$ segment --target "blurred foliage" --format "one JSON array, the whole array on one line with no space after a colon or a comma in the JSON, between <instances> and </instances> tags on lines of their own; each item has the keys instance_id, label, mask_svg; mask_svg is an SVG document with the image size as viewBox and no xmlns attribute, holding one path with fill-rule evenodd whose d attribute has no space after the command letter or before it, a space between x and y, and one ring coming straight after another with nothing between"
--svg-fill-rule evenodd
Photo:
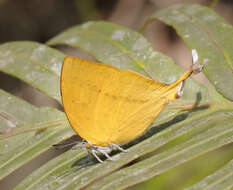
<instances>
[{"instance_id":1,"label":"blurred foliage","mask_svg":"<svg viewBox=\"0 0 233 190\"><path fill-rule=\"evenodd\" d=\"M84 22L89 20L93 20L101 18L100 17L100 13L96 6L96 0L75 0L75 3L77 8L80 15L81 20Z\"/></svg>"},{"instance_id":2,"label":"blurred foliage","mask_svg":"<svg viewBox=\"0 0 233 190\"><path fill-rule=\"evenodd\" d=\"M225 165L226 164L232 159L233 151L233 144L231 144L227 146L217 150L211 152L197 158L192 161L186 163L182 165L168 171L161 175L155 177L145 182L135 186L127 189L138 190L144 189L147 190L154 190L156 187L156 190L168 190L170 189L175 190L184 189L198 182L204 178L205 177L213 173L218 169Z\"/></svg>"}]
</instances>

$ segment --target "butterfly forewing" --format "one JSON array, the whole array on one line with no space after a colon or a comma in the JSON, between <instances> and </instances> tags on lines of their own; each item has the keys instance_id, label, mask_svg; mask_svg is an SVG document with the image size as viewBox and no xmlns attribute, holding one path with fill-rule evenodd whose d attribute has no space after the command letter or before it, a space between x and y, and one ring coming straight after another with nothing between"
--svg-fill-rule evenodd
<instances>
[{"instance_id":1,"label":"butterfly forewing","mask_svg":"<svg viewBox=\"0 0 233 190\"><path fill-rule=\"evenodd\" d=\"M166 92L167 85L157 82L131 71L120 70L113 67L72 57L67 57L64 61L62 70L61 81L61 86L62 98L65 111L70 122L75 131L84 139L95 145L106 146L112 143L121 144L129 141L133 139L144 132L150 124L162 109L164 104L169 100L162 95Z\"/></svg>"}]
</instances>

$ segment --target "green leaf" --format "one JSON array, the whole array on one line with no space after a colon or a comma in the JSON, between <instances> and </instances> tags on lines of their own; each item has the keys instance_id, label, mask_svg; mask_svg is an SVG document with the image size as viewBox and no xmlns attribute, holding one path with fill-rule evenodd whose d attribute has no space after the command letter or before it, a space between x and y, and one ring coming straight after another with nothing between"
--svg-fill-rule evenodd
<instances>
[{"instance_id":1,"label":"green leaf","mask_svg":"<svg viewBox=\"0 0 233 190\"><path fill-rule=\"evenodd\" d=\"M126 167L126 169L119 169L136 159L153 152L174 139L188 134L193 133L193 138L185 143L181 144L179 148L176 147L161 153L160 159L166 160L171 157L174 158L174 163L178 164L187 161L197 155L197 152L189 153L193 150L205 152L233 141L232 136L233 130L232 121L232 115L233 107L228 108L221 105L222 109L219 109L219 106L213 108L209 110L196 112L189 112L181 114L185 119L188 115L188 118L177 124L171 126L168 118L166 127L170 126L170 127L161 132L130 148L128 153L121 153L112 157L115 161L107 161L102 164L93 163L81 153L77 154L77 157L83 156L81 160L76 160L71 156L66 156L73 153L67 153L67 155L62 155L46 164L24 180L16 189L18 190L22 189L26 190L35 189L43 189L47 187L50 189L81 189L85 187L89 187L95 189L100 189L105 185L109 185L113 188L112 184L116 183L119 179L128 181L125 183L117 184L116 189L123 189L121 188L140 182L137 180L148 179L153 175L158 174L152 170L148 175L142 174L148 177L143 178L140 172L147 172L152 164L147 166L148 162L148 159L139 162L130 167ZM147 133L151 133L158 128L165 128L164 123L160 126L156 126ZM127 176L124 172L135 166L134 172L129 171ZM211 140L219 137L221 139L215 143ZM163 167L164 165L158 161L157 162L159 166ZM187 159L181 159L183 155L187 155ZM134 180L128 180L133 174ZM143 164L138 170L138 164L143 163ZM64 163L56 166L57 162ZM228 138L224 137L227 133ZM161 173L165 170L161 169ZM35 182L32 185L31 181ZM119 171L122 176L120 177Z\"/></svg>"},{"instance_id":2,"label":"green leaf","mask_svg":"<svg viewBox=\"0 0 233 190\"><path fill-rule=\"evenodd\" d=\"M218 15L212 10L206 7L198 5L189 5L181 4L156 12L153 16L149 17L145 24L142 28L145 28L149 23L155 19L157 19L171 26L176 30L178 35L182 38L187 46L191 49L197 49L200 59L201 64L206 64L204 72L210 81L215 87L219 93L230 100L233 100L233 53L232 49L233 39L233 27L228 23L220 16Z\"/></svg>"},{"instance_id":3,"label":"green leaf","mask_svg":"<svg viewBox=\"0 0 233 190\"><path fill-rule=\"evenodd\" d=\"M14 188L18 190L43 189L101 189L122 189L149 179L204 154L233 142L233 105L230 101L222 102L215 102L221 100L219 94L208 88L202 86L190 79L187 83L184 101L176 101L169 105L157 119L147 133L125 146L130 152L122 153L113 152L112 157L115 161L105 160L103 164L98 163L95 159L88 157L87 151L80 150L76 151L71 150L49 161L24 179L24 180ZM4 177L48 149L54 144L74 134L68 124L64 113L52 108L38 108L26 102L3 91L0 91L0 129L2 133L0 137L0 178ZM109 23L101 22L91 22L71 29L50 41L49 44L66 44L82 48L103 63L114 65L122 69L131 69L161 81L170 82L178 77L182 72L168 57L153 51L151 46L142 35L124 27ZM13 42L0 46L0 57L1 55L0 67L3 71L27 82L49 96L59 100L59 72L64 55L60 52L46 46L29 42ZM42 84L39 78L28 80L24 74L32 75L33 70L37 72L39 76L44 76L43 81L49 80L48 84ZM40 47L47 50L40 55ZM36 57L32 57L34 47ZM30 69L24 69L20 67L30 67ZM54 56L56 61L51 61Z\"/></svg>"},{"instance_id":4,"label":"green leaf","mask_svg":"<svg viewBox=\"0 0 233 190\"><path fill-rule=\"evenodd\" d=\"M72 166L76 161L81 159L85 157L86 155L86 151L76 151L70 150L50 161L46 164L44 165L35 172L34 172L19 185L14 189L16 190L20 190L20 189L24 190L29 189L42 189L46 186L50 188L51 188L56 185L56 180L62 182L62 177L66 176L69 172L71 172L73 166ZM75 168L73 172L76 172L77 168ZM85 169L86 167L82 168Z\"/></svg>"},{"instance_id":5,"label":"green leaf","mask_svg":"<svg viewBox=\"0 0 233 190\"><path fill-rule=\"evenodd\" d=\"M98 182L93 185L91 185L89 189L98 189L103 190L111 188L112 189L123 189L149 179L162 173L170 169L188 161L195 158L195 157L227 144L233 142L233 137L232 139L233 131L233 121L232 117L227 116L225 122L219 122L218 118L213 118L202 123L198 123L196 127L201 128L200 132L190 139L172 148L162 152L142 161L124 169L119 170L110 176L105 177L104 179ZM206 129L203 133L203 126Z\"/></svg>"},{"instance_id":6,"label":"green leaf","mask_svg":"<svg viewBox=\"0 0 233 190\"><path fill-rule=\"evenodd\" d=\"M215 189L232 189L233 185L232 183L233 179L233 160L231 160L224 166L218 170L214 173L208 176L207 177L196 184L190 187L185 189L186 190L195 190L204 189L208 190Z\"/></svg>"},{"instance_id":7,"label":"green leaf","mask_svg":"<svg viewBox=\"0 0 233 190\"><path fill-rule=\"evenodd\" d=\"M184 71L174 64L172 60L163 54L154 51L150 43L140 34L122 26L107 22L98 21L100 22L88 22L79 26L73 27L55 37L48 42L49 45L55 45L64 44L83 49L99 61L106 64L112 65L121 69L130 69L162 82L169 83L174 82ZM212 97L213 93L209 93L207 89L193 80L189 79L186 84L184 92L183 100L194 100L199 93L203 102L213 98L218 99L215 95Z\"/></svg>"},{"instance_id":8,"label":"green leaf","mask_svg":"<svg viewBox=\"0 0 233 190\"><path fill-rule=\"evenodd\" d=\"M34 87L38 89L50 97L60 101L60 94L59 79L61 66L65 55L59 51L38 43L34 42L10 42L4 44L0 46L0 71L1 71L18 78L26 82Z\"/></svg>"},{"instance_id":9,"label":"green leaf","mask_svg":"<svg viewBox=\"0 0 233 190\"><path fill-rule=\"evenodd\" d=\"M7 133L0 135L0 179L1 179L15 170L24 164L28 162L46 150L47 150L54 144L62 140L62 139L70 137L73 133L68 124L64 113L52 108L38 108L31 105L24 101L1 90L0 91L0 123L2 128L6 129ZM27 133L21 133L15 136L9 135L16 130L22 128L23 131L29 129ZM54 126L44 130L29 130L33 127L38 125L42 128L45 126Z\"/></svg>"}]
</instances>

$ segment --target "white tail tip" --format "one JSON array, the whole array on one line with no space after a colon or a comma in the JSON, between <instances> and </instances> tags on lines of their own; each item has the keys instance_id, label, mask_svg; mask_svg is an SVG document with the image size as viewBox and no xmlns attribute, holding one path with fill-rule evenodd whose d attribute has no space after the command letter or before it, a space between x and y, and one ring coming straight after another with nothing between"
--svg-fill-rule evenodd
<instances>
[{"instance_id":1,"label":"white tail tip","mask_svg":"<svg viewBox=\"0 0 233 190\"><path fill-rule=\"evenodd\" d=\"M192 49L192 58L193 64L197 63L198 59L198 54L196 49Z\"/></svg>"}]
</instances>

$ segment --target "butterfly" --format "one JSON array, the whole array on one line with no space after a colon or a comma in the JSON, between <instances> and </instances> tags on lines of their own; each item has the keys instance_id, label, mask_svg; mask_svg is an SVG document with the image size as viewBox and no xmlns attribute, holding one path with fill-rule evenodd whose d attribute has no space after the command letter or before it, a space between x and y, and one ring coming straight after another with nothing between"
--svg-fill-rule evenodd
<instances>
[{"instance_id":1,"label":"butterfly","mask_svg":"<svg viewBox=\"0 0 233 190\"><path fill-rule=\"evenodd\" d=\"M182 96L185 81L192 73L196 73L201 71L204 66L194 67L198 60L197 50L192 50L193 64L191 68L186 71L183 75L170 85L165 84L155 81L140 74L129 70L121 70L114 67L99 63L69 56L65 57L62 68L60 82L62 101L66 115L73 129L79 136L85 140L84 145L96 158L100 162L102 162L98 154L104 154L108 159L112 160L109 154L113 149L117 149L121 151L127 152L120 146L130 141L143 134L163 109L168 102Z\"/></svg>"}]
</instances>

